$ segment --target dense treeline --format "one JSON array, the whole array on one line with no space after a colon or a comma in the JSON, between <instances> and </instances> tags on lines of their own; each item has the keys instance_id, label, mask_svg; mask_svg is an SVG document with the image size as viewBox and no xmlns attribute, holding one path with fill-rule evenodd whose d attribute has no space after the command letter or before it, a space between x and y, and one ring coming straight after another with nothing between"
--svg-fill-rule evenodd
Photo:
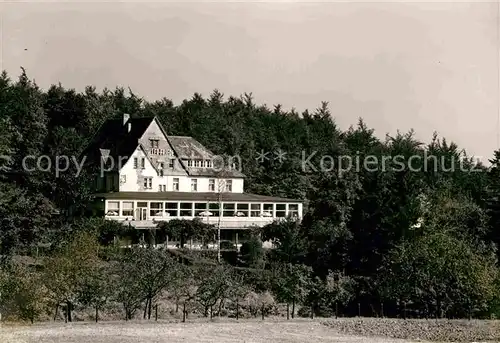
<instances>
[{"instance_id":1,"label":"dense treeline","mask_svg":"<svg viewBox=\"0 0 500 343\"><path fill-rule=\"evenodd\" d=\"M147 273L162 273L163 267L178 273L179 289L194 293L181 296L205 307L224 306L224 299L268 292L281 302L304 306L317 315L330 315L339 311L346 315L370 315L482 317L500 314L498 263L500 208L500 152L494 152L491 169L477 163L456 145L434 135L428 144L418 141L412 131L378 139L362 120L345 132L337 128L326 102L313 112L284 111L279 105L271 109L254 103L251 94L226 98L216 90L207 99L198 94L176 106L166 98L151 103L124 89L97 91L91 86L81 93L55 85L47 91L40 90L24 71L16 82L3 73L0 79L0 251L2 258L2 286L10 291L1 291L1 305L29 319L38 316L40 302L53 309L60 305L100 307L109 297L122 304L127 318L142 305L149 314L163 292L175 297L177 292L171 282ZM255 234L239 254L244 266L215 266L211 269L197 268L197 264L214 260L197 258L186 268L187 258L167 258L168 252L151 249L118 251L109 237L123 236L126 230L86 216L85 208L92 195L87 187L90 172L76 173L77 167L71 159L66 171L57 176L53 166L65 164L57 156L78 157L93 134L106 119L120 116L124 113L140 116L158 116L168 134L193 136L216 154L241 157L246 192L305 199L305 217L301 223L289 222L272 224ZM72 246L76 239L88 242L77 246L91 246L96 238L106 253L98 256L92 253L100 249L81 251ZM39 247L45 247L44 257L36 258L36 269L17 262L19 256L35 256ZM30 172L23 165L23 157L48 155ZM258 160L260 152L275 152L281 150L287 153L284 160L268 159ZM277 249L261 251L260 239L274 241ZM244 290L245 294L217 296L216 290ZM225 280L237 286L213 285L208 280L218 273L215 281ZM87 261L90 269L77 270L78 261ZM146 260L151 268L137 268ZM242 275L257 270L251 278ZM130 287L117 284L127 281ZM181 227L194 227L186 222ZM197 285L193 280L206 280Z\"/></svg>"}]
</instances>

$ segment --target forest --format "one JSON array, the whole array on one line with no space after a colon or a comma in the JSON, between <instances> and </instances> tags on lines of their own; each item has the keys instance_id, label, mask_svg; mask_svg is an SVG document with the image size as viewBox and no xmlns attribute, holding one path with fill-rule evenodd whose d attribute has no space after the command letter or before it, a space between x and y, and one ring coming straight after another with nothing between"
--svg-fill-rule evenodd
<instances>
[{"instance_id":1,"label":"forest","mask_svg":"<svg viewBox=\"0 0 500 343\"><path fill-rule=\"evenodd\" d=\"M419 133L430 137L429 142L420 142L413 131L396 133L381 139L359 118L348 131L339 129L325 101L316 110L301 112L256 104L251 94L227 97L217 90L206 96L197 93L177 105L166 97L156 101L147 101L129 89L104 90L99 92L91 85L81 92L55 85L44 91L23 70L18 78L12 78L4 71L0 77L0 309L1 317L31 321L62 318L71 322L85 310L91 313L86 318L106 318L114 311L121 319L150 318L167 311L167 299L173 313L185 318L197 313L203 316L266 316L286 310L286 316L369 316L437 318L490 318L500 316L499 234L500 212L500 151L492 151L490 166L482 165L460 147L435 133ZM78 176L74 164L58 176L54 171L57 156L79 156L100 125L108 118L121 117L124 112L135 116L158 116L169 135L192 136L217 155L241 156L246 192L304 200L304 219L300 222L289 220L253 230L251 238L236 255L218 263L212 253L200 251L155 249L145 242L143 247L123 248L118 239L135 234L129 228L98 218L90 217L86 209L93 196L89 187L92 171L85 170ZM319 167L322 156L332 156L335 161L344 161L341 156L366 157L402 156L397 168L390 168L394 160L388 159L389 168L353 169L336 162L327 170L305 170L301 167L303 151L308 156L313 152L310 163ZM158 232L181 237L210 236L213 229L197 222L180 221L158 227ZM287 159L257 161L260 151L287 151ZM47 156L38 167L27 171L23 163L24 156ZM275 249L263 249L261 240L273 241ZM356 118L356 113L341 113Z\"/></svg>"}]
</instances>

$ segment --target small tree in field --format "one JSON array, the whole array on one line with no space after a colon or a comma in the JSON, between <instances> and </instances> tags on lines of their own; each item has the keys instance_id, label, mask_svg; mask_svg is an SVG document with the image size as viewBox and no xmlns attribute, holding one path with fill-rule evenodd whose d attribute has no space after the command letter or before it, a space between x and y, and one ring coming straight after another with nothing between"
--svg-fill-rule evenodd
<instances>
[{"instance_id":1,"label":"small tree in field","mask_svg":"<svg viewBox=\"0 0 500 343\"><path fill-rule=\"evenodd\" d=\"M43 281L48 290L49 296L56 306L55 317L56 318L58 308L62 302L66 305L66 319L71 322L72 320L72 308L78 297L78 294L83 282L92 274L92 272L100 262L98 254L99 246L95 235L85 232L75 233L75 235L72 240L60 247L51 258L46 259Z\"/></svg>"},{"instance_id":2,"label":"small tree in field","mask_svg":"<svg viewBox=\"0 0 500 343\"><path fill-rule=\"evenodd\" d=\"M339 304L343 306L347 305L354 297L355 281L350 277L344 275L340 273L329 272L326 282L326 290L328 297L330 301L330 305L335 309L335 314L338 315L337 310Z\"/></svg>"},{"instance_id":3,"label":"small tree in field","mask_svg":"<svg viewBox=\"0 0 500 343\"><path fill-rule=\"evenodd\" d=\"M113 293L113 286L111 282L110 272L111 272L110 268L105 265L96 265L83 280L81 280L80 286L78 292L78 299L80 303L95 309L95 321L97 322L99 318L99 310L103 308Z\"/></svg>"},{"instance_id":4,"label":"small tree in field","mask_svg":"<svg viewBox=\"0 0 500 343\"><path fill-rule=\"evenodd\" d=\"M204 317L208 316L208 311L216 305L218 301L221 302L228 296L231 284L231 268L225 265L217 265L210 269L201 269L198 275L199 280L199 284L196 295L197 301L204 307Z\"/></svg>"},{"instance_id":5,"label":"small tree in field","mask_svg":"<svg viewBox=\"0 0 500 343\"><path fill-rule=\"evenodd\" d=\"M4 313L9 314L22 320L29 320L32 324L46 309L46 289L41 281L41 275L24 264L11 264L7 270L0 270L0 313Z\"/></svg>"},{"instance_id":6,"label":"small tree in field","mask_svg":"<svg viewBox=\"0 0 500 343\"><path fill-rule=\"evenodd\" d=\"M287 263L289 264L278 264L274 265L272 282L274 291L279 301L285 302L287 305L287 320L289 315L289 306L291 303L292 307L291 315L294 319L296 304L302 301L306 295L309 281L312 270L311 268L304 265L295 265Z\"/></svg>"},{"instance_id":7,"label":"small tree in field","mask_svg":"<svg viewBox=\"0 0 500 343\"><path fill-rule=\"evenodd\" d=\"M118 277L117 282L118 294L118 298L123 304L126 314L126 319L132 319L133 315L143 301L145 301L145 306L144 317L151 318L152 304L165 288L166 289L172 279L171 274L176 267L177 263L166 250L162 249L143 248L135 247L130 250L122 259L118 265Z\"/></svg>"}]
</instances>

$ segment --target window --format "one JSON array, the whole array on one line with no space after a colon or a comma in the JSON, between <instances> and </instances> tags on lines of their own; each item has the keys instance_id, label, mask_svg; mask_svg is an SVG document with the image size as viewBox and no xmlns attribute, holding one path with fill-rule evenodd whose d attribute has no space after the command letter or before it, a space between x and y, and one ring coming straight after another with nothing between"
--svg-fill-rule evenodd
<instances>
[{"instance_id":1,"label":"window","mask_svg":"<svg viewBox=\"0 0 500 343\"><path fill-rule=\"evenodd\" d=\"M141 168L144 169L145 169L145 158L141 158Z\"/></svg>"},{"instance_id":2,"label":"window","mask_svg":"<svg viewBox=\"0 0 500 343\"><path fill-rule=\"evenodd\" d=\"M232 216L230 217L234 216L234 215L236 211L235 203L223 203L223 216L225 217Z\"/></svg>"},{"instance_id":3,"label":"window","mask_svg":"<svg viewBox=\"0 0 500 343\"><path fill-rule=\"evenodd\" d=\"M286 204L276 204L276 217L286 217Z\"/></svg>"},{"instance_id":4,"label":"window","mask_svg":"<svg viewBox=\"0 0 500 343\"><path fill-rule=\"evenodd\" d=\"M193 215L193 204L191 203L180 203L180 216L183 217L192 217Z\"/></svg>"},{"instance_id":5,"label":"window","mask_svg":"<svg viewBox=\"0 0 500 343\"><path fill-rule=\"evenodd\" d=\"M188 160L187 163L188 167L192 167L193 165L193 161L192 160Z\"/></svg>"},{"instance_id":6,"label":"window","mask_svg":"<svg viewBox=\"0 0 500 343\"><path fill-rule=\"evenodd\" d=\"M194 206L195 207L195 211L194 215L197 216L202 216L203 213L207 211L208 207L208 203L204 202L206 203L195 203Z\"/></svg>"},{"instance_id":7,"label":"window","mask_svg":"<svg viewBox=\"0 0 500 343\"><path fill-rule=\"evenodd\" d=\"M162 217L163 215L163 203L161 202L151 202L150 205L150 216L155 217Z\"/></svg>"},{"instance_id":8,"label":"window","mask_svg":"<svg viewBox=\"0 0 500 343\"><path fill-rule=\"evenodd\" d=\"M147 189L152 189L152 177L145 177L144 180L144 188Z\"/></svg>"},{"instance_id":9,"label":"window","mask_svg":"<svg viewBox=\"0 0 500 343\"><path fill-rule=\"evenodd\" d=\"M125 216L133 216L134 210L133 212L133 207L134 203L132 202L123 202L122 205L123 203L122 215Z\"/></svg>"},{"instance_id":10,"label":"window","mask_svg":"<svg viewBox=\"0 0 500 343\"><path fill-rule=\"evenodd\" d=\"M274 217L274 204L268 203L264 204L263 205L263 209L262 216L267 217Z\"/></svg>"},{"instance_id":11,"label":"window","mask_svg":"<svg viewBox=\"0 0 500 343\"><path fill-rule=\"evenodd\" d=\"M209 203L209 210L212 214L212 217L219 217L220 211L219 207L219 203Z\"/></svg>"},{"instance_id":12,"label":"window","mask_svg":"<svg viewBox=\"0 0 500 343\"><path fill-rule=\"evenodd\" d=\"M212 166L212 162L210 160L206 160L208 161L204 161L206 162L206 166L207 168L211 168Z\"/></svg>"},{"instance_id":13,"label":"window","mask_svg":"<svg viewBox=\"0 0 500 343\"><path fill-rule=\"evenodd\" d=\"M299 216L299 208L298 204L289 204L288 211L288 216L295 218Z\"/></svg>"},{"instance_id":14,"label":"window","mask_svg":"<svg viewBox=\"0 0 500 343\"><path fill-rule=\"evenodd\" d=\"M232 180L226 180L225 188L226 192L232 192Z\"/></svg>"},{"instance_id":15,"label":"window","mask_svg":"<svg viewBox=\"0 0 500 343\"><path fill-rule=\"evenodd\" d=\"M194 166L197 167L201 167L202 165L202 161L198 160L195 160L194 162Z\"/></svg>"},{"instance_id":16,"label":"window","mask_svg":"<svg viewBox=\"0 0 500 343\"><path fill-rule=\"evenodd\" d=\"M258 203L254 203L252 204L251 205L251 217L260 217L261 213L260 204Z\"/></svg>"},{"instance_id":17,"label":"window","mask_svg":"<svg viewBox=\"0 0 500 343\"><path fill-rule=\"evenodd\" d=\"M111 216L118 216L119 214L119 202L117 201L109 201L107 205L108 205L107 207L108 213L107 211L106 215Z\"/></svg>"},{"instance_id":18,"label":"window","mask_svg":"<svg viewBox=\"0 0 500 343\"><path fill-rule=\"evenodd\" d=\"M215 191L215 179L209 179L209 191Z\"/></svg>"},{"instance_id":19,"label":"window","mask_svg":"<svg viewBox=\"0 0 500 343\"><path fill-rule=\"evenodd\" d=\"M134 159L134 169L137 169L138 167L138 159L136 156Z\"/></svg>"},{"instance_id":20,"label":"window","mask_svg":"<svg viewBox=\"0 0 500 343\"><path fill-rule=\"evenodd\" d=\"M170 159L169 164L169 168L174 168L175 159Z\"/></svg>"},{"instance_id":21,"label":"window","mask_svg":"<svg viewBox=\"0 0 500 343\"><path fill-rule=\"evenodd\" d=\"M235 215L239 217L248 217L249 215L249 204L243 204L239 203L238 205L237 203L237 210L235 214Z\"/></svg>"},{"instance_id":22,"label":"window","mask_svg":"<svg viewBox=\"0 0 500 343\"><path fill-rule=\"evenodd\" d=\"M167 191L166 186L167 185L159 185L159 192L165 192Z\"/></svg>"},{"instance_id":23,"label":"window","mask_svg":"<svg viewBox=\"0 0 500 343\"><path fill-rule=\"evenodd\" d=\"M180 205L176 202L166 202L165 205L166 212L167 212L169 216L178 216L178 205Z\"/></svg>"},{"instance_id":24,"label":"window","mask_svg":"<svg viewBox=\"0 0 500 343\"><path fill-rule=\"evenodd\" d=\"M159 162L158 164L158 168L159 174L160 176L164 176L164 164L163 162Z\"/></svg>"},{"instance_id":25,"label":"window","mask_svg":"<svg viewBox=\"0 0 500 343\"><path fill-rule=\"evenodd\" d=\"M150 141L151 145L151 148L156 149L158 149L159 145L159 140L155 139L151 139Z\"/></svg>"},{"instance_id":26,"label":"window","mask_svg":"<svg viewBox=\"0 0 500 343\"><path fill-rule=\"evenodd\" d=\"M197 179L192 179L191 182L191 191L196 192L197 190Z\"/></svg>"},{"instance_id":27,"label":"window","mask_svg":"<svg viewBox=\"0 0 500 343\"><path fill-rule=\"evenodd\" d=\"M173 178L173 191L179 191L179 178Z\"/></svg>"}]
</instances>

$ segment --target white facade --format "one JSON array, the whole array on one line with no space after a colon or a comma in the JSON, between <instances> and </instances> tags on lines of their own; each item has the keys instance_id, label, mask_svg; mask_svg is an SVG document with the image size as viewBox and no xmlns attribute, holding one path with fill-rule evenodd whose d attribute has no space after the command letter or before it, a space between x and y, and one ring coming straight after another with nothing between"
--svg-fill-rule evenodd
<instances>
[{"instance_id":1,"label":"white facade","mask_svg":"<svg viewBox=\"0 0 500 343\"><path fill-rule=\"evenodd\" d=\"M139 191L152 192L178 191L181 192L222 192L243 193L243 178L219 179L214 177L200 176L188 176L186 171L181 170L171 171L167 168L163 169L163 173L157 171L145 153L143 148L139 146L130 158L124 165L120 171L119 176L119 184L118 191L123 192L135 192Z\"/></svg>"},{"instance_id":2,"label":"white facade","mask_svg":"<svg viewBox=\"0 0 500 343\"><path fill-rule=\"evenodd\" d=\"M104 176L97 180L97 189L103 190L107 192L134 192L138 191L151 192L169 192L173 191L184 192L219 192L244 193L244 178L218 178L214 176L197 175L200 170L207 171L206 164L213 162L205 159L205 168L199 168L194 161L190 162L182 158L183 162L176 156L174 147L170 145L156 118L151 123L142 136L135 151L125 163L121 165L118 173L109 172ZM190 176L186 169L195 172Z\"/></svg>"}]
</instances>

